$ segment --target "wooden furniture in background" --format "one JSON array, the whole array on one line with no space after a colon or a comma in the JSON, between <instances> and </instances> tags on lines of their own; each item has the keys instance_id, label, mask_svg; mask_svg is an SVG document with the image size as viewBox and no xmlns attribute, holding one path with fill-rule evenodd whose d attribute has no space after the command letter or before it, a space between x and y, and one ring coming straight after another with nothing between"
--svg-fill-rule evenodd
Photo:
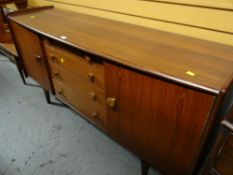
<instances>
[{"instance_id":1,"label":"wooden furniture in background","mask_svg":"<svg viewBox=\"0 0 233 175\"><path fill-rule=\"evenodd\" d=\"M215 162L214 161L214 166L212 170L210 171L214 174L228 175L232 175L233 173L233 167L232 169L233 161L233 134L233 126L231 126L232 129L227 131L226 131L224 141L223 141L221 149L220 149ZM226 130L228 129L226 128L223 129Z\"/></svg>"},{"instance_id":2,"label":"wooden furniture in background","mask_svg":"<svg viewBox=\"0 0 233 175\"><path fill-rule=\"evenodd\" d=\"M27 6L27 0L1 0L0 3L0 43L9 42L13 41L12 40L11 35L8 29L8 27L6 23L5 17L5 13L3 9L3 6L9 4L15 3L16 7L19 9L26 8Z\"/></svg>"},{"instance_id":3,"label":"wooden furniture in background","mask_svg":"<svg viewBox=\"0 0 233 175\"><path fill-rule=\"evenodd\" d=\"M3 5L11 4L15 4L18 9L22 9L27 7L27 2L28 4L27 0L1 0L0 3L0 5L1 9Z\"/></svg>"},{"instance_id":4,"label":"wooden furniture in background","mask_svg":"<svg viewBox=\"0 0 233 175\"><path fill-rule=\"evenodd\" d=\"M203 164L209 155L206 151L212 148L209 143L214 142L217 134L213 134L223 117L220 113L225 107L223 103L226 98L233 99L228 93L233 85L233 51L232 47L146 28L81 14L55 9L51 7L44 7L11 14L9 20L17 50L27 74L39 82L47 94L52 93L104 131L112 138L139 156L142 161L142 175L147 174L149 165L153 165L163 174L175 174L184 175L202 173Z\"/></svg>"},{"instance_id":5,"label":"wooden furniture in background","mask_svg":"<svg viewBox=\"0 0 233 175\"><path fill-rule=\"evenodd\" d=\"M9 42L13 41L12 40L10 32L6 30L8 29L6 24L4 20L4 14L2 6L0 6L0 43Z\"/></svg>"},{"instance_id":6,"label":"wooden furniture in background","mask_svg":"<svg viewBox=\"0 0 233 175\"><path fill-rule=\"evenodd\" d=\"M23 66L20 60L14 44L12 40L11 34L8 26L6 20L5 16L7 15L7 11L6 13L3 8L4 8L5 5L14 3L18 9L22 9L27 7L27 0L1 0L0 3L0 52L9 57L9 59L15 63L20 74L20 76L24 84L26 85L25 76L26 75L23 70Z\"/></svg>"},{"instance_id":7,"label":"wooden furniture in background","mask_svg":"<svg viewBox=\"0 0 233 175\"><path fill-rule=\"evenodd\" d=\"M217 130L216 138L213 142L211 151L205 166L204 169L205 174L210 173L208 174L215 175L232 175L233 173L233 121L233 101L230 99L233 98L233 90L230 90L228 96L224 103L226 110L221 111L221 114L224 115L220 124L216 126Z\"/></svg>"}]
</instances>

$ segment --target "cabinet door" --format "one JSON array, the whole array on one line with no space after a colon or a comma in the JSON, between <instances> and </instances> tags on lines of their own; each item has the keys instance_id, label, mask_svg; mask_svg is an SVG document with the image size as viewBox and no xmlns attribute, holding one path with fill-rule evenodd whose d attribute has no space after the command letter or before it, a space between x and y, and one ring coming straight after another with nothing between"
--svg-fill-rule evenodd
<instances>
[{"instance_id":1,"label":"cabinet door","mask_svg":"<svg viewBox=\"0 0 233 175\"><path fill-rule=\"evenodd\" d=\"M193 90L158 79L130 70L105 63L106 94L108 105L107 111L108 113L107 123L109 132L111 136L127 148L131 150L160 170L164 174L174 174L185 175L190 174L192 167L195 162L201 143L201 138L214 100L213 96L197 91Z\"/></svg>"},{"instance_id":2,"label":"cabinet door","mask_svg":"<svg viewBox=\"0 0 233 175\"><path fill-rule=\"evenodd\" d=\"M46 64L44 56L42 50L40 40L37 34L34 33L28 30L13 22L11 22L11 27L15 40L16 44L16 48L17 46L19 52L20 58L24 66L24 68L27 74L39 83L45 90L49 90L50 92L51 88L48 73Z\"/></svg>"}]
</instances>

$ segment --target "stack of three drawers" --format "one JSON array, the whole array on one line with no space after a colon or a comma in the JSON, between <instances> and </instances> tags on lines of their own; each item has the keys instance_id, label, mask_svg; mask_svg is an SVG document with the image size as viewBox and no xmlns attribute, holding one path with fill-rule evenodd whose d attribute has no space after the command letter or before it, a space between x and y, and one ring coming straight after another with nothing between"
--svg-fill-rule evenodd
<instances>
[{"instance_id":1,"label":"stack of three drawers","mask_svg":"<svg viewBox=\"0 0 233 175\"><path fill-rule=\"evenodd\" d=\"M76 110L82 114L89 120L98 126L105 130L106 118L105 92L104 77L104 72L103 63L101 59L90 55L82 51L72 50L72 48L68 48L50 41L44 40L43 44L46 52L46 56L49 64L50 72L51 77L54 90L57 97Z\"/></svg>"}]
</instances>

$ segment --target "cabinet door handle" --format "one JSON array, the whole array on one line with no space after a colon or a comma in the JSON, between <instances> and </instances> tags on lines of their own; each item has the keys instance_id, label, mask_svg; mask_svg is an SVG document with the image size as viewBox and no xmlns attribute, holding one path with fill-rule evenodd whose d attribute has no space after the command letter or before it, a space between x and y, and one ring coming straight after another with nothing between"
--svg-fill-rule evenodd
<instances>
[{"instance_id":1,"label":"cabinet door handle","mask_svg":"<svg viewBox=\"0 0 233 175\"><path fill-rule=\"evenodd\" d=\"M114 109L116 108L116 98L110 97L109 96L106 100L107 105L111 108Z\"/></svg>"},{"instance_id":2,"label":"cabinet door handle","mask_svg":"<svg viewBox=\"0 0 233 175\"><path fill-rule=\"evenodd\" d=\"M35 57L36 63L40 64L42 56L41 58L41 55L36 54L34 57Z\"/></svg>"},{"instance_id":3,"label":"cabinet door handle","mask_svg":"<svg viewBox=\"0 0 233 175\"><path fill-rule=\"evenodd\" d=\"M221 123L223 126L232 132L233 132L233 124L226 120L223 120Z\"/></svg>"}]
</instances>

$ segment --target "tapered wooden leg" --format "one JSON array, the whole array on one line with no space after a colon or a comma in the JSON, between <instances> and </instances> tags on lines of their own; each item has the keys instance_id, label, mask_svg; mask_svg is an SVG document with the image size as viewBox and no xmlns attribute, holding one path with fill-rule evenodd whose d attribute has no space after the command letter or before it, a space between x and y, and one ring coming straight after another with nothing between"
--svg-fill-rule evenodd
<instances>
[{"instance_id":1,"label":"tapered wooden leg","mask_svg":"<svg viewBox=\"0 0 233 175\"><path fill-rule=\"evenodd\" d=\"M141 159L141 165L142 175L147 175L150 167L150 164L149 164L145 161Z\"/></svg>"},{"instance_id":2,"label":"tapered wooden leg","mask_svg":"<svg viewBox=\"0 0 233 175\"><path fill-rule=\"evenodd\" d=\"M50 95L49 91L43 89L47 103L51 105L55 105L64 107L68 107L63 103L59 103L51 101Z\"/></svg>"},{"instance_id":3,"label":"tapered wooden leg","mask_svg":"<svg viewBox=\"0 0 233 175\"><path fill-rule=\"evenodd\" d=\"M51 101L49 92L43 89L46 99L47 103L50 104L51 104Z\"/></svg>"},{"instance_id":4,"label":"tapered wooden leg","mask_svg":"<svg viewBox=\"0 0 233 175\"><path fill-rule=\"evenodd\" d=\"M19 73L24 85L26 85L26 83L24 75L22 70L19 70Z\"/></svg>"},{"instance_id":5,"label":"tapered wooden leg","mask_svg":"<svg viewBox=\"0 0 233 175\"><path fill-rule=\"evenodd\" d=\"M23 72L25 77L28 78L28 75L25 71Z\"/></svg>"}]
</instances>

